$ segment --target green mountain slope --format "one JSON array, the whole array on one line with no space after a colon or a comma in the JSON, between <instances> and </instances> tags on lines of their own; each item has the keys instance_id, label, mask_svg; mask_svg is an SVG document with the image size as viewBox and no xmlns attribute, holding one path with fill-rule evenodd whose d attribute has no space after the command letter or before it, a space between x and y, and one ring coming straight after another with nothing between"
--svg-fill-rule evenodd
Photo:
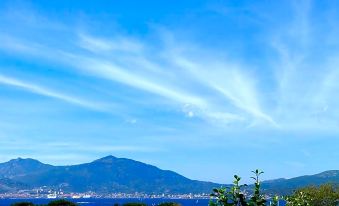
<instances>
[{"instance_id":1,"label":"green mountain slope","mask_svg":"<svg viewBox=\"0 0 339 206\"><path fill-rule=\"evenodd\" d=\"M0 173L0 175L11 178L11 180L23 183L33 187L46 186L63 188L63 190L77 192L93 191L102 193L119 192L132 193L136 192L155 193L193 193L210 192L212 188L221 186L214 183L191 180L174 172L160 169L151 165L128 159L109 156L89 163L71 166L47 166L41 163L40 167L36 165L31 165L22 160L23 168L17 165L12 170L4 169L0 167L0 171L8 171ZM24 169L27 165L30 169Z\"/></svg>"}]
</instances>

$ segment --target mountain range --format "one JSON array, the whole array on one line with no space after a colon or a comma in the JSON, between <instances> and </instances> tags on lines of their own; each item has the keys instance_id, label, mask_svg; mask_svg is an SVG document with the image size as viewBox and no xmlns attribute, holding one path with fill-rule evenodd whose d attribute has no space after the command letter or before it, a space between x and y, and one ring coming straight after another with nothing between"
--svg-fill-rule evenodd
<instances>
[{"instance_id":1,"label":"mountain range","mask_svg":"<svg viewBox=\"0 0 339 206\"><path fill-rule=\"evenodd\" d=\"M82 192L93 191L99 193L108 193L117 192L132 193L136 192L153 193L170 193L172 194L209 192L214 187L220 187L221 185L215 183L191 180L174 172L166 170L162 170L154 166L129 159L121 158L117 158L113 156L108 156L89 163L69 166L54 166L42 163L33 159L23 159L19 158L0 164L0 192L31 188L44 186L61 188L65 191L72 192Z\"/></svg>"},{"instance_id":2,"label":"mountain range","mask_svg":"<svg viewBox=\"0 0 339 206\"><path fill-rule=\"evenodd\" d=\"M224 186L226 185L189 179L172 171L167 170L163 170L151 165L125 158L119 158L112 156L108 156L89 163L67 166L56 166L45 164L33 159L21 159L23 158L14 159L4 163L0 163L0 193L9 192L14 192L19 190L35 188L44 186L61 189L67 192L85 192L90 191L98 193L108 193L119 192L128 193L141 192L149 194L159 194L163 193L170 194L197 193L210 193L213 188ZM274 192L278 194L282 194L289 193L296 188L312 184L317 185L329 182L339 183L339 170L333 170L314 175L304 176L288 179L281 179L265 181L261 184L266 192Z\"/></svg>"}]
</instances>

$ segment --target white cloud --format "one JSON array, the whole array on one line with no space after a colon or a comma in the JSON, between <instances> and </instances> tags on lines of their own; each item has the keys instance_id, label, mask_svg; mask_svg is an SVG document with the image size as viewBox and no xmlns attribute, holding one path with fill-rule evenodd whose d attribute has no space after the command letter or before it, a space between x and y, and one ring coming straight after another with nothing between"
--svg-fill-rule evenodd
<instances>
[{"instance_id":1,"label":"white cloud","mask_svg":"<svg viewBox=\"0 0 339 206\"><path fill-rule=\"evenodd\" d=\"M142 51L143 47L143 45L135 40L133 40L130 38L122 37L118 37L113 40L111 38L110 40L106 39L98 38L88 35L84 34L80 34L79 37L80 37L79 46L90 51L95 52L113 52L111 51L126 52L137 53Z\"/></svg>"},{"instance_id":2,"label":"white cloud","mask_svg":"<svg viewBox=\"0 0 339 206\"><path fill-rule=\"evenodd\" d=\"M81 99L63 94L34 84L29 83L16 79L6 76L0 74L0 84L16 87L17 87L30 92L41 95L57 99L73 104L83 107L100 111L104 109L101 105L92 103Z\"/></svg>"},{"instance_id":3,"label":"white cloud","mask_svg":"<svg viewBox=\"0 0 339 206\"><path fill-rule=\"evenodd\" d=\"M33 41L23 41L4 35L0 36L6 43L0 46L2 50L60 63L70 71L124 85L153 95L172 107L176 111L181 111L188 117L200 118L210 122L228 125L232 123L249 127L260 126L282 128L294 128L303 127L318 128L323 126L317 124L320 118L334 127L338 126L334 119L339 115L336 105L337 100L333 98L338 89L335 83L339 77L336 67L336 58L335 52L330 53L331 60L327 60L326 69L316 69L310 60L314 34L310 18L312 5L310 1L305 1L300 4L294 4L293 8L295 12L292 22L282 25L275 31L268 30L273 37L265 40L265 46L270 47L277 53L266 57L276 64L267 63L265 68L276 75L269 83L261 82L261 75L247 65L242 65L242 59L222 59L214 56L214 50L199 52L199 46L193 42L189 45L179 41L157 40L157 46L148 41L119 35L108 37L99 37L80 32L73 31L78 39L74 44L66 47L45 44L37 39ZM45 87L1 79L4 82L38 93L87 107L98 107L97 104L75 98L45 89ZM310 79L309 68L317 76L314 80ZM152 105L153 98L147 100ZM185 105L191 105L187 109Z\"/></svg>"},{"instance_id":4,"label":"white cloud","mask_svg":"<svg viewBox=\"0 0 339 206\"><path fill-rule=\"evenodd\" d=\"M168 76L170 70L174 69L161 62L163 65L153 61L145 56L138 56L134 64L127 66L122 66L112 59L106 59L105 56L101 57L90 57L59 49L54 49L39 44L39 49L35 48L34 44L28 44L21 41L17 41L13 38L10 39L13 44L8 44L6 48L20 53L38 57L43 57L53 61L57 61L63 64L70 65L78 71L84 74L114 81L148 92L164 97L179 105L181 107L186 104L192 105L198 112L202 118L217 118L221 121L225 121L227 118L227 122L241 119L236 114L225 111L220 111L208 100L205 97L181 87L177 83L186 81L186 77L174 77ZM62 98L71 102L76 102L76 100L71 98L60 95L54 95L46 91L41 91L41 88L32 88L27 85L23 85L28 88L56 97ZM12 48L11 45L21 45L25 48L30 48L30 51L22 50L17 50L17 47ZM134 58L127 54L121 58ZM139 67L141 68L132 70L131 67ZM92 41L88 47L93 47L93 42ZM107 40L102 40L102 45ZM96 38L96 41L101 41L100 39ZM165 72L160 72L160 70L167 71ZM41 50L43 47L43 53Z\"/></svg>"},{"instance_id":5,"label":"white cloud","mask_svg":"<svg viewBox=\"0 0 339 206\"><path fill-rule=\"evenodd\" d=\"M193 75L200 81L207 86L212 88L219 92L223 95L235 106L249 113L255 117L255 118L262 119L276 126L277 124L270 116L261 111L259 104L257 100L257 92L254 88L254 86L251 79L234 66L229 64L224 64L216 65L210 62L207 62L203 59L199 60L197 57L194 62L190 61L187 59L183 58L184 54L179 53L173 56L173 61L177 64L184 69L188 71Z\"/></svg>"}]
</instances>

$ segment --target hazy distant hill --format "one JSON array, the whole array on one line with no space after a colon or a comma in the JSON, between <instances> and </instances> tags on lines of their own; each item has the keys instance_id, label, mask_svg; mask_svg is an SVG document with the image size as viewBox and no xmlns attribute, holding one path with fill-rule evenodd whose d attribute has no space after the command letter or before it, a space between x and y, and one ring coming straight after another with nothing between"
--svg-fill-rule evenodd
<instances>
[{"instance_id":1,"label":"hazy distant hill","mask_svg":"<svg viewBox=\"0 0 339 206\"><path fill-rule=\"evenodd\" d=\"M221 185L215 183L191 180L174 172L166 170L162 170L154 166L128 159L122 158L117 158L112 156L108 156L89 163L70 166L54 166L42 163L36 160L30 159L17 159L4 163L0 163L0 192L11 191L28 188L46 186L62 188L66 191L79 192L92 191L104 193L113 192L122 192L131 193L135 192L156 193L170 193L174 194L179 193L209 193L215 187L220 187ZM316 185L328 182L339 183L339 170L333 170L314 175L304 176L288 179L281 179L265 181L261 184L267 193L287 194L299 187L314 184Z\"/></svg>"},{"instance_id":2,"label":"hazy distant hill","mask_svg":"<svg viewBox=\"0 0 339 206\"><path fill-rule=\"evenodd\" d=\"M0 176L34 187L41 186L58 186L67 191L84 192L84 191L109 192L135 192L158 193L191 193L210 192L213 187L220 187L220 185L214 183L191 180L171 171L163 170L153 166L132 160L123 158L118 158L109 156L89 163L71 166L54 166L43 164L35 160L29 159L18 159L9 161L9 162L0 164Z\"/></svg>"},{"instance_id":3,"label":"hazy distant hill","mask_svg":"<svg viewBox=\"0 0 339 206\"><path fill-rule=\"evenodd\" d=\"M45 164L33 159L27 159L17 158L19 159L14 159L4 163L0 163L0 179L3 178L7 178L11 179L14 178L14 179L20 176L24 176L28 174L37 173L51 169L53 166Z\"/></svg>"},{"instance_id":4,"label":"hazy distant hill","mask_svg":"<svg viewBox=\"0 0 339 206\"><path fill-rule=\"evenodd\" d=\"M262 187L266 190L270 192L270 193L287 194L291 193L292 191L298 188L310 185L318 185L326 183L332 183L339 184L339 170L329 170L331 171L326 171L318 174L312 175L307 175L293 178L289 179L283 179L283 178L275 180L265 181L262 183Z\"/></svg>"},{"instance_id":5,"label":"hazy distant hill","mask_svg":"<svg viewBox=\"0 0 339 206\"><path fill-rule=\"evenodd\" d=\"M29 186L24 184L10 179L5 178L1 178L3 179L0 179L0 193L9 192L14 192L19 189L25 189L29 188Z\"/></svg>"}]
</instances>

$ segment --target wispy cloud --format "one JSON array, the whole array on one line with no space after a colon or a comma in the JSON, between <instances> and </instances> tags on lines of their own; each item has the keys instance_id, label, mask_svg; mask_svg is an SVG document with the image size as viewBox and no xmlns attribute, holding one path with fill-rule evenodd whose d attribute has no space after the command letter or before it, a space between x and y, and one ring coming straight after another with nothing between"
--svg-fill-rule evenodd
<instances>
[{"instance_id":1,"label":"wispy cloud","mask_svg":"<svg viewBox=\"0 0 339 206\"><path fill-rule=\"evenodd\" d=\"M86 34L79 34L79 46L83 47L85 49L89 50L93 52L109 52L116 51L123 52L138 53L142 51L143 47L144 46L137 41L132 39L133 38L122 37L118 37L114 39L106 39L94 37Z\"/></svg>"},{"instance_id":2,"label":"wispy cloud","mask_svg":"<svg viewBox=\"0 0 339 206\"><path fill-rule=\"evenodd\" d=\"M210 63L196 59L195 58L196 62L193 62L187 59L183 58L184 54L179 53L174 55L173 60L177 65L188 71L193 75L201 82L205 85L214 89L222 94L233 105L238 108L250 114L256 118L254 119L261 119L276 126L277 124L270 116L261 111L260 106L258 102L257 92L251 79L235 66L230 64L220 64L214 65Z\"/></svg>"},{"instance_id":3,"label":"wispy cloud","mask_svg":"<svg viewBox=\"0 0 339 206\"><path fill-rule=\"evenodd\" d=\"M83 107L96 110L103 110L103 108L101 105L92 103L75 97L66 95L49 89L44 87L43 87L30 83L6 76L0 74L0 84L19 88L36 94L53 98Z\"/></svg>"},{"instance_id":4,"label":"wispy cloud","mask_svg":"<svg viewBox=\"0 0 339 206\"><path fill-rule=\"evenodd\" d=\"M187 168L186 159L216 166L209 158L214 155L237 154L237 161L247 162L241 166L244 171L250 171L252 164L272 165L278 175L287 166L296 168L289 175L308 170L311 163L319 168L330 166L338 155L336 148L339 129L338 69L339 57L339 34L338 15L332 3L325 4L314 1L303 0L299 1L279 1L251 3L243 1L236 4L217 1L180 5L174 9L188 6L181 12L177 12L174 20L172 11L166 14L145 15L140 21L133 16L123 15L122 25L118 25L121 19L117 13L125 14L129 7L125 7L112 12L99 3L91 9L101 11L87 13L87 5L75 3L74 8L78 11L68 15L61 14L61 7L51 9L44 4L35 11L33 7L12 3L0 9L4 15L0 17L0 85L1 109L0 138L1 158L8 151L18 156L33 157L55 162L86 161L111 153L132 156L143 159L160 159L169 168L175 168L178 161ZM54 101L28 101L33 95L23 95L23 91L49 98ZM260 160L249 159L246 150L260 153ZM287 152L274 164L271 157L280 153L279 148ZM231 177L227 162L218 165ZM307 151L317 151L316 158L310 158ZM165 152L169 158L153 154ZM73 106L64 110L65 102ZM200 176L205 179L206 174L201 171ZM332 161L322 162L321 157ZM21 111L21 106L25 106L25 111ZM52 114L57 117L48 119Z\"/></svg>"},{"instance_id":5,"label":"wispy cloud","mask_svg":"<svg viewBox=\"0 0 339 206\"><path fill-rule=\"evenodd\" d=\"M129 59L133 59L133 55L125 54L118 60L106 57L105 53L101 56L95 57L90 57L82 53L76 52L76 53L65 50L61 48L50 48L46 45L27 43L11 38L11 44L7 44L4 49L19 52L19 54L45 58L48 60L56 61L62 64L70 65L75 69L83 74L89 75L121 83L131 87L155 94L170 100L182 107L188 104L198 111L197 115L203 118L212 119L218 119L223 122L228 123L245 119L230 111L221 111L210 101L206 97L186 88L180 87L181 82L187 81L186 76L168 76L168 72L161 72L161 70L166 71L176 69L167 65L168 58L160 62L150 59L144 54L139 52L139 56L137 56L131 64L127 65L120 64L119 60ZM98 41L100 44L110 45L110 42L105 43L107 40L87 36L86 38L95 39L95 43L86 41L82 43L82 47L87 49L92 52L97 51L98 47ZM104 49L100 48L101 52L110 52L110 48ZM65 98L74 101L71 98ZM30 48L28 49L20 49L22 48ZM41 49L43 47L43 53Z\"/></svg>"},{"instance_id":6,"label":"wispy cloud","mask_svg":"<svg viewBox=\"0 0 339 206\"><path fill-rule=\"evenodd\" d=\"M213 49L202 52L197 42L186 42L175 39L175 33L167 32L161 36L172 36L174 39L161 38L157 39L157 44L152 44L144 39L120 35L99 37L83 31L68 29L73 34L60 37L60 41L70 38L75 39L72 44L65 46L52 44L36 39L29 41L20 40L20 34L18 38L4 35L0 36L7 43L0 46L2 50L60 63L64 69L94 78L103 79L154 95L155 99L162 98L166 105L171 104L172 110L181 111L187 116L193 118L200 118L210 122L223 124L227 127L232 123L249 127L262 126L272 128L296 127L303 125L317 124L317 120L312 119L315 114L320 112L324 115L323 109L332 109L331 97L336 90L334 83L338 76L335 67L328 69L328 75L322 73L317 70L310 59L314 54L308 50L315 44L314 40L318 38L313 32L315 27L309 23L312 10L312 1L304 1L300 3L290 4L291 9L294 13L291 22L283 24L274 30L266 29L267 33L261 38L267 38L263 46L273 50L276 54L270 54L266 58L273 60L264 66L276 77L271 77L275 82L265 83L259 73L248 65L241 64L242 59L228 59L217 57ZM55 92L33 85L2 78L2 82L66 101L71 103L94 108L99 107L92 103ZM305 74L310 67L314 74L319 75L315 79L322 83L319 87L313 82L307 80L313 76ZM335 55L331 53L333 62ZM151 106L153 100L149 99ZM330 63L328 68L335 63Z\"/></svg>"}]
</instances>

